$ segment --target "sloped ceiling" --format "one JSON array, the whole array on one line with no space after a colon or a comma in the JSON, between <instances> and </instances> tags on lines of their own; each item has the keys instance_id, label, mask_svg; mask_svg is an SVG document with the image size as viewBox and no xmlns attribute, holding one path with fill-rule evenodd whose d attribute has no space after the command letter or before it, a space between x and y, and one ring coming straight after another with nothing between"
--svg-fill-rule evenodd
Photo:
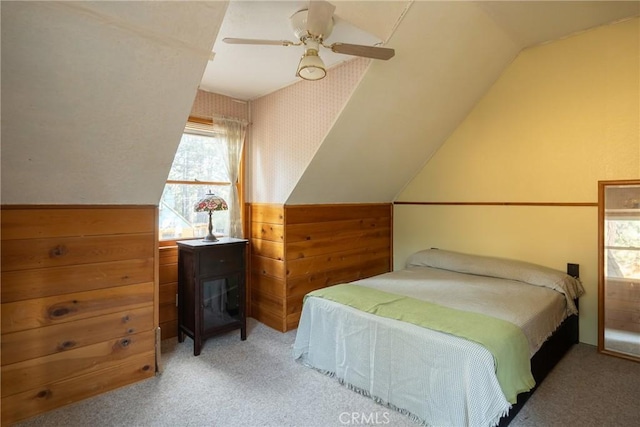
<instances>
[{"instance_id":1,"label":"sloped ceiling","mask_svg":"<svg viewBox=\"0 0 640 427\"><path fill-rule=\"evenodd\" d=\"M228 2L6 2L1 3L2 126L1 201L5 204L157 204L183 128L227 8ZM397 50L392 61L374 63L339 116L286 203L376 202L393 200L523 47L638 13L638 2L428 2L414 1L387 45ZM367 22L354 22L366 16L357 9L366 6L366 2L337 10L342 17L371 32ZM376 25L381 35L396 24L397 15Z\"/></svg>"},{"instance_id":2,"label":"sloped ceiling","mask_svg":"<svg viewBox=\"0 0 640 427\"><path fill-rule=\"evenodd\" d=\"M386 46L396 49L396 56L387 62L373 62L360 84L329 132L286 202L290 204L370 202L390 202L419 171L520 51L524 48L638 14L640 2L414 2Z\"/></svg>"},{"instance_id":3,"label":"sloped ceiling","mask_svg":"<svg viewBox=\"0 0 640 427\"><path fill-rule=\"evenodd\" d=\"M2 2L2 161L2 204L158 204L174 154L227 6L227 2Z\"/></svg>"}]
</instances>

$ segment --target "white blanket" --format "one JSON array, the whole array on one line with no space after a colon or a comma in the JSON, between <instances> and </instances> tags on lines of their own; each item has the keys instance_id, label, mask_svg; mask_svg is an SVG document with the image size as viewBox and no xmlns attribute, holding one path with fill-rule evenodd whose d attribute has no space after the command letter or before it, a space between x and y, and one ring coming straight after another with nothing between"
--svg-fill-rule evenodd
<instances>
[{"instance_id":1,"label":"white blanket","mask_svg":"<svg viewBox=\"0 0 640 427\"><path fill-rule=\"evenodd\" d=\"M528 338L531 356L533 355L566 317L566 305L564 296L557 291L516 281L490 277L473 275L426 267L410 267L406 269L384 274L355 282L360 285L432 302L444 306L461 310L479 313L499 318L510 322L520 327Z\"/></svg>"},{"instance_id":2,"label":"white blanket","mask_svg":"<svg viewBox=\"0 0 640 427\"><path fill-rule=\"evenodd\" d=\"M333 374L341 381L376 400L409 414L419 421L431 426L493 426L510 408L496 379L493 358L489 351L474 342L414 325L373 315L320 298L306 298L293 350L294 357L307 365L326 373ZM522 327L529 340L532 353L540 347L542 341L552 333L564 318L566 309L564 297L554 290L506 280L462 274L463 283L458 273L424 267L414 267L359 281L355 283L434 302L454 308L489 314L512 322ZM543 302L539 309L532 309L535 300ZM492 300L498 304L487 304L487 295Z\"/></svg>"}]
</instances>

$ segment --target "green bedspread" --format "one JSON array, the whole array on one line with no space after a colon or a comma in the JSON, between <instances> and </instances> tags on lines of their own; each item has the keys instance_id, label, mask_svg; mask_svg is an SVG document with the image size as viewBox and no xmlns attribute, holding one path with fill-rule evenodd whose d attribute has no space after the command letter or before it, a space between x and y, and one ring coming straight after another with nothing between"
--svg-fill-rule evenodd
<instances>
[{"instance_id":1,"label":"green bedspread","mask_svg":"<svg viewBox=\"0 0 640 427\"><path fill-rule=\"evenodd\" d=\"M376 315L399 320L460 337L479 343L491 352L494 358L497 378L506 399L512 404L516 402L518 393L530 390L535 384L530 369L529 350L527 338L519 327L507 321L480 314L449 308L421 300L352 284L343 284L317 290L310 293L305 297L318 297L334 301Z\"/></svg>"}]
</instances>

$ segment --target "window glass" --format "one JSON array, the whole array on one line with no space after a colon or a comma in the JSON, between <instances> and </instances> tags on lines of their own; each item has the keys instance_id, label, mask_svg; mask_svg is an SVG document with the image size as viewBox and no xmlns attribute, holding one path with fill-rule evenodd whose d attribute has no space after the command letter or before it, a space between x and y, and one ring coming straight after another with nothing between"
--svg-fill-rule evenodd
<instances>
[{"instance_id":1,"label":"window glass","mask_svg":"<svg viewBox=\"0 0 640 427\"><path fill-rule=\"evenodd\" d=\"M159 228L160 240L176 240L203 237L208 233L209 214L205 212L194 212L194 205L210 191L228 201L230 190L225 164L226 148L222 140L213 134L207 135L189 133L185 132L182 138L174 159L169 176L162 195L159 207ZM212 215L212 231L217 236L229 235L229 211L214 211Z\"/></svg>"},{"instance_id":2,"label":"window glass","mask_svg":"<svg viewBox=\"0 0 640 427\"><path fill-rule=\"evenodd\" d=\"M184 133L175 156L168 180L195 181L193 180L212 182L228 182L228 177L225 165L226 148L223 142L214 135L209 136L197 134Z\"/></svg>"}]
</instances>

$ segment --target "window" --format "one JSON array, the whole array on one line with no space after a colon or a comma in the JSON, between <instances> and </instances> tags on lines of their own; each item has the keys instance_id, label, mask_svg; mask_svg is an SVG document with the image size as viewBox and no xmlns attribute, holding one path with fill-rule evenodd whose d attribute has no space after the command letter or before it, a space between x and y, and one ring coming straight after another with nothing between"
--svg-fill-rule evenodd
<instances>
[{"instance_id":1,"label":"window","mask_svg":"<svg viewBox=\"0 0 640 427\"><path fill-rule=\"evenodd\" d=\"M194 204L210 190L228 201L230 194L230 184L225 163L227 148L220 132L208 131L187 127L184 132L173 162L161 199L159 209L159 230L160 240L176 240L203 237L207 234L208 224L208 212L194 212ZM217 211L212 213L213 231L217 236L229 234L229 211Z\"/></svg>"}]
</instances>

